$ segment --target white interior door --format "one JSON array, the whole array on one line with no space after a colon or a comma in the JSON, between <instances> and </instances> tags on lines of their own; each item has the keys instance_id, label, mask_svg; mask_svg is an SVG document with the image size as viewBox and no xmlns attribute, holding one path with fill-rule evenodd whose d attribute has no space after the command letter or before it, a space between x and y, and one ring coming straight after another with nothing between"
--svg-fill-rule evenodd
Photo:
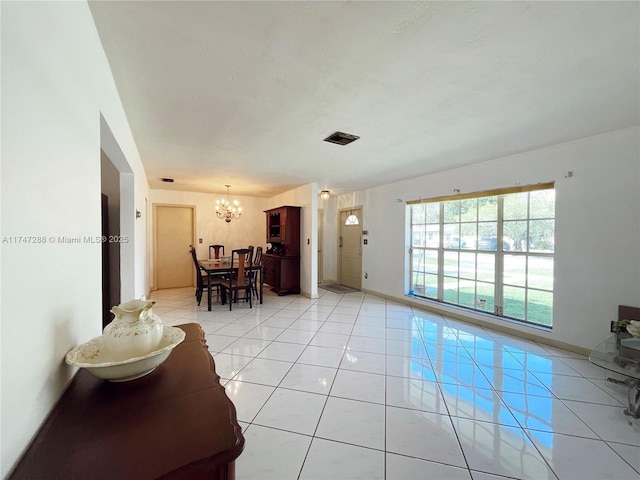
<instances>
[{"instance_id":1,"label":"white interior door","mask_svg":"<svg viewBox=\"0 0 640 480\"><path fill-rule=\"evenodd\" d=\"M154 272L155 288L159 289L166 288L175 288L193 286L195 278L193 260L190 253L190 246L194 241L194 208L190 206L179 206L155 205L155 227Z\"/></svg>"},{"instance_id":2,"label":"white interior door","mask_svg":"<svg viewBox=\"0 0 640 480\"><path fill-rule=\"evenodd\" d=\"M360 290L361 286L362 256L361 244L362 234L362 210L358 208L340 212L340 228L339 251L341 271L340 279L340 283Z\"/></svg>"}]
</instances>

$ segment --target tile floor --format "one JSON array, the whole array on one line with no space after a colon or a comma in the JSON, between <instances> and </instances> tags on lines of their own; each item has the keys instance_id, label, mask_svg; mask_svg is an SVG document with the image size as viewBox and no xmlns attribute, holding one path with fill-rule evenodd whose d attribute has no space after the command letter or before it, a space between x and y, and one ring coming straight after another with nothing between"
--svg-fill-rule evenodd
<instances>
[{"instance_id":1,"label":"tile floor","mask_svg":"<svg viewBox=\"0 0 640 480\"><path fill-rule=\"evenodd\" d=\"M605 382L605 372L579 355L468 324L360 292L340 295L321 290L318 300L296 295L279 297L268 293L263 304L250 309L242 303L231 312L218 304L208 313L205 302L198 308L191 288L154 292L155 310L167 325L196 322L202 326L219 375L229 397L233 400L246 439L245 450L236 462L238 480L329 479L333 480L372 479L453 479L496 480L501 478L544 479L640 479L640 421L623 415L627 389Z\"/></svg>"}]
</instances>

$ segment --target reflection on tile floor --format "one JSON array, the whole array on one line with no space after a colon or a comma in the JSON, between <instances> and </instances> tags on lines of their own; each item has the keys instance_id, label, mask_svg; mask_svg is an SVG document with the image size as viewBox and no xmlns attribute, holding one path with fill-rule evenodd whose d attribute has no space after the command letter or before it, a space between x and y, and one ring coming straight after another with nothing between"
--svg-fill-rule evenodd
<instances>
[{"instance_id":1,"label":"reflection on tile floor","mask_svg":"<svg viewBox=\"0 0 640 480\"><path fill-rule=\"evenodd\" d=\"M580 355L528 341L359 292L340 295L320 290L317 300L295 295L279 297L267 292L264 303L253 308L241 304L231 312L217 304L211 312L195 303L193 288L157 291L151 296L158 302L154 309L168 326L196 322L202 326L221 381L234 404L246 439L245 450L236 462L237 480L296 479L368 480L373 479L466 479L481 480L513 478L552 479L640 479L640 421L623 415L626 388L604 382L606 375Z\"/></svg>"}]
</instances>

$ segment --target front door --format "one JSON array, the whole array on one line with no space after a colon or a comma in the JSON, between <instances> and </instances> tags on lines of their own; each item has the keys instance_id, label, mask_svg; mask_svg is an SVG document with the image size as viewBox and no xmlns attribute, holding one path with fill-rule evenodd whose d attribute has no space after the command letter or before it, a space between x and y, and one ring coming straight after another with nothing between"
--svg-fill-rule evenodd
<instances>
[{"instance_id":1,"label":"front door","mask_svg":"<svg viewBox=\"0 0 640 480\"><path fill-rule=\"evenodd\" d=\"M357 289L361 288L362 253L361 249L362 229L362 208L340 211L340 234L339 251L341 271L340 280L341 284Z\"/></svg>"},{"instance_id":2,"label":"front door","mask_svg":"<svg viewBox=\"0 0 640 480\"><path fill-rule=\"evenodd\" d=\"M175 205L155 205L155 227L154 284L156 289L186 287L193 286L195 278L193 261L190 251L190 246L194 244L194 207Z\"/></svg>"}]
</instances>

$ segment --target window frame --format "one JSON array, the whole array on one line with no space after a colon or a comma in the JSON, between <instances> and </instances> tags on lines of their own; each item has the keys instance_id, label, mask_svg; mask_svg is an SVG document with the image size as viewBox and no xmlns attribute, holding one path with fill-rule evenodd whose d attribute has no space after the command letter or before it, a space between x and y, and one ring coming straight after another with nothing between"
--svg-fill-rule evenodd
<instances>
[{"instance_id":1,"label":"window frame","mask_svg":"<svg viewBox=\"0 0 640 480\"><path fill-rule=\"evenodd\" d=\"M408 283L410 296L454 306L544 328L553 328L553 274L555 258L555 183L551 182L532 185L407 201L409 246L408 257ZM553 189L554 198L550 216L540 216L531 210L533 199L530 192ZM533 249L532 223L539 222L551 222L552 235L548 240L552 246L550 250ZM505 199L510 194L527 193L525 217L509 215L505 220ZM462 202L452 209L454 216L446 214L445 209L464 199L476 199L475 212L475 220L464 219L461 210ZM480 199L488 199L491 204L491 197L495 197L496 211L494 221L480 218ZM486 259L488 254L493 256L493 280L487 281L479 277L479 260ZM530 275L537 258L542 259L541 263L551 274L551 282ZM547 307L538 318L532 316L534 304L532 298L546 297L550 299ZM479 287L494 289L491 297L493 309L486 309L488 301L478 298ZM525 240L510 230L515 240L505 235L505 224L511 228L524 228ZM420 204L432 204L419 213L423 215L422 222L415 222L413 207ZM480 247L481 238L494 240L494 250ZM481 235L481 226L490 229L495 222L496 236ZM512 298L504 291L523 296L515 302L509 301L505 313L505 298ZM470 231L475 229L473 249L466 246L471 236L463 234L463 230ZM463 282L474 291L466 293L464 302L461 297ZM505 262L510 262L516 267L505 272ZM462 270L463 254L466 259L467 270ZM511 280L520 273L520 284ZM444 296L452 292L456 295L455 300ZM428 267L437 263L435 273ZM469 272L473 273L473 278L466 276ZM433 205L437 204L438 216ZM416 260L423 262L416 267ZM420 240L416 242L416 236L422 236ZM455 288L444 288L453 284ZM433 245L437 237L437 246Z\"/></svg>"}]
</instances>

